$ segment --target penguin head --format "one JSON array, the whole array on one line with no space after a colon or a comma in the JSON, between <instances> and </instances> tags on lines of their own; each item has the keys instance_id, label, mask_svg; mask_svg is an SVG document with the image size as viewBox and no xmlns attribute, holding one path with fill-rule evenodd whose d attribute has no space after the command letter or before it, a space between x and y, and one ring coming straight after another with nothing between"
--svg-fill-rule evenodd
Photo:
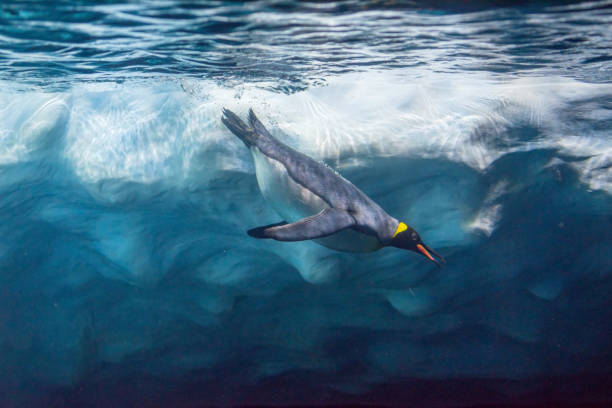
<instances>
[{"instance_id":1,"label":"penguin head","mask_svg":"<svg viewBox=\"0 0 612 408\"><path fill-rule=\"evenodd\" d=\"M400 222L394 235L389 245L399 248L413 251L426 257L440 267L442 263L446 263L445 259L439 254L424 243L417 232L413 228L402 222Z\"/></svg>"}]
</instances>

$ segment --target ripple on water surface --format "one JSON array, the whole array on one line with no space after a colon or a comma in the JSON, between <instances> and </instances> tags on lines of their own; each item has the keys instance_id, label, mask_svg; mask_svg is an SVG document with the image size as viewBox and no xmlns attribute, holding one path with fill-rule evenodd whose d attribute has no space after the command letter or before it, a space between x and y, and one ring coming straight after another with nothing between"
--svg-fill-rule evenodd
<instances>
[{"instance_id":1,"label":"ripple on water surface","mask_svg":"<svg viewBox=\"0 0 612 408\"><path fill-rule=\"evenodd\" d=\"M258 83L285 92L291 92L326 80L329 76L348 72L425 66L429 72L469 72L485 71L500 75L568 74L576 78L601 82L610 78L611 15L603 2L592 2L579 5L554 6L546 3L508 8L491 8L484 2L448 9L436 8L435 3L402 5L391 2L340 2L318 3L284 2L257 2L242 4L235 2L186 3L160 2L29 2L15 1L0 6L0 78L47 86L64 86L76 80L89 81L168 77L202 77L237 83Z\"/></svg>"}]
</instances>

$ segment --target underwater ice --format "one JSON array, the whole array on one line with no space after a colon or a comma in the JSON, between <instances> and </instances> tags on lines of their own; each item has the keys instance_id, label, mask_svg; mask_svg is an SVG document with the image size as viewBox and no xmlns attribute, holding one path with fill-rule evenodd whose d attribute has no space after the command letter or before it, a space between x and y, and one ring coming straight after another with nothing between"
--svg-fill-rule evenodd
<instances>
[{"instance_id":1,"label":"underwater ice","mask_svg":"<svg viewBox=\"0 0 612 408\"><path fill-rule=\"evenodd\" d=\"M77 403L96 391L135 398L144 383L160 398L180 398L179 390L201 387L201 401L230 404L256 400L258 390L279 381L287 388L362 395L382 384L412 380L488 378L519 380L556 375L605 375L611 371L612 215L612 156L610 87L557 78L496 82L485 77L461 78L439 75L420 79L417 86L407 78L378 74L356 74L336 79L322 87L290 95L277 94L257 88L228 88L209 82L80 85L61 93L12 90L7 83L0 97L0 369L2 400L28 406L66 392ZM244 114L251 106L277 137L338 169L392 214L414 226L428 244L446 256L448 265L440 271L418 255L391 249L363 255L337 253L311 243L286 243L252 240L244 232L251 227L280 221L259 194L249 153L219 122L222 106ZM279 393L278 402L305 401L307 396Z\"/></svg>"}]
</instances>

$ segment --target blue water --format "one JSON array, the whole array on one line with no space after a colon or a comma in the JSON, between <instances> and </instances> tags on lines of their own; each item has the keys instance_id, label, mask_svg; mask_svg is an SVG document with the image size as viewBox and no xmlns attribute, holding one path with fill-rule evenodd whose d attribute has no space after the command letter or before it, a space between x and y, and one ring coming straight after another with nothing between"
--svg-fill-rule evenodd
<instances>
[{"instance_id":1,"label":"blue water","mask_svg":"<svg viewBox=\"0 0 612 408\"><path fill-rule=\"evenodd\" d=\"M453 407L508 406L607 406L612 403L612 2L435 2L353 1L298 3L294 2L63 1L49 2L10 1L0 7L0 407L111 407L371 404L377 406ZM220 122L222 106L244 115L251 106L276 137L337 169L393 215L415 227L426 242L448 259L442 270L416 254L390 248L364 255L334 252L310 242L284 243L251 239L244 231L280 220L259 194L250 153Z\"/></svg>"}]
</instances>

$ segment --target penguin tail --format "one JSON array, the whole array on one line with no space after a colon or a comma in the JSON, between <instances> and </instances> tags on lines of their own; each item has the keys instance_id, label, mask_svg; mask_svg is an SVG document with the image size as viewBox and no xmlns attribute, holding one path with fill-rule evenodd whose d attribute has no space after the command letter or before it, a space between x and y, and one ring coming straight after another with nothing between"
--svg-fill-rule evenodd
<instances>
[{"instance_id":1,"label":"penguin tail","mask_svg":"<svg viewBox=\"0 0 612 408\"><path fill-rule=\"evenodd\" d=\"M227 109L223 108L223 115L221 120L226 127L235 135L244 142L247 147L254 145L258 137L259 136L255 130L239 118L236 114L231 111Z\"/></svg>"}]
</instances>

